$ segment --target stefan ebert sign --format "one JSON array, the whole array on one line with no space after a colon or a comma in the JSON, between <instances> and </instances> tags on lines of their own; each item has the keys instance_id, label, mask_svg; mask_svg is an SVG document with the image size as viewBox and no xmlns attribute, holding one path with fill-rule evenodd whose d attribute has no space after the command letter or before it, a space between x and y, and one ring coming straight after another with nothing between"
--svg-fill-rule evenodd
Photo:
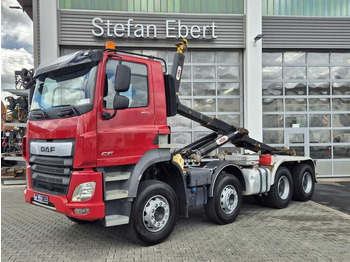
<instances>
[{"instance_id":1,"label":"stefan ebert sign","mask_svg":"<svg viewBox=\"0 0 350 262\"><path fill-rule=\"evenodd\" d=\"M92 19L92 24L94 27L92 34L97 37L122 37L149 38L185 38L189 36L193 38L212 39L216 39L217 37L215 30L217 27L213 21L211 24L203 25L193 25L189 26L179 20L165 20L162 30L159 30L155 24L143 24L135 23L134 19L130 18L124 23L118 23L114 24L109 21L111 20L104 20L100 17L96 17ZM164 32L165 28L165 35L161 35L160 31Z\"/></svg>"}]
</instances>

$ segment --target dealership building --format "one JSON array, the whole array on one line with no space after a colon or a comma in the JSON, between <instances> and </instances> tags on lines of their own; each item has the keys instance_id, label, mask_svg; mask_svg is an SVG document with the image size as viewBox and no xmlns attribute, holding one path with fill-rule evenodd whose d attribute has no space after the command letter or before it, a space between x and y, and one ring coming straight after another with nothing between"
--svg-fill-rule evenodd
<instances>
[{"instance_id":1,"label":"dealership building","mask_svg":"<svg viewBox=\"0 0 350 262\"><path fill-rule=\"evenodd\" d=\"M294 148L298 155L305 155L317 159L317 176L350 176L350 0L161 0L107 0L95 1L73 0L18 0L25 11L32 17L34 24L34 53L35 67L52 59L78 50L103 48L106 41L114 41L118 49L132 51L165 59L169 71L176 48L174 44L182 37L187 38L189 42L180 90L180 100L186 105L211 116L215 116L235 126L248 128L251 137L273 146ZM172 142L180 145L189 143L207 134L209 130L179 115L168 120L172 130ZM222 150L236 150L230 147Z\"/></svg>"}]
</instances>

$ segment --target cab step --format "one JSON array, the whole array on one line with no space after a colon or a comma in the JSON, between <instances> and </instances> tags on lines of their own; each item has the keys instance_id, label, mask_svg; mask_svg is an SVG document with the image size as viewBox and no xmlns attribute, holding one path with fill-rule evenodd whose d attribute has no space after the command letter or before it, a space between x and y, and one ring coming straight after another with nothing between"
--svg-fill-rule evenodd
<instances>
[{"instance_id":1,"label":"cab step","mask_svg":"<svg viewBox=\"0 0 350 262\"><path fill-rule=\"evenodd\" d=\"M114 190L110 190L105 192L106 196L106 201L111 200L121 199L129 197L128 196L128 192L127 190L123 190L118 189Z\"/></svg>"},{"instance_id":2,"label":"cab step","mask_svg":"<svg viewBox=\"0 0 350 262\"><path fill-rule=\"evenodd\" d=\"M130 178L131 174L131 172L113 172L109 173L106 173L105 176L105 180L106 182L119 181L128 180Z\"/></svg>"},{"instance_id":3,"label":"cab step","mask_svg":"<svg viewBox=\"0 0 350 262\"><path fill-rule=\"evenodd\" d=\"M128 224L129 222L129 218L128 216L120 215L107 215L104 220L106 228L107 227L121 225Z\"/></svg>"}]
</instances>

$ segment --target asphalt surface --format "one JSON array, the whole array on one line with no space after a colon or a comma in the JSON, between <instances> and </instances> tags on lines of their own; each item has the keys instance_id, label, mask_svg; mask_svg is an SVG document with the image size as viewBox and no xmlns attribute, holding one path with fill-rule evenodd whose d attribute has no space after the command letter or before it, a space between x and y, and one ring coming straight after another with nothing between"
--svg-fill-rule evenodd
<instances>
[{"instance_id":1,"label":"asphalt surface","mask_svg":"<svg viewBox=\"0 0 350 262\"><path fill-rule=\"evenodd\" d=\"M329 208L311 201L305 202L296 202L292 201L286 209L275 209L258 205L254 202L244 201L242 209L236 221L231 224L219 226L211 223L206 216L203 208L197 208L190 211L189 218L179 218L172 234L166 241L158 245L149 247L141 246L130 241L127 226L105 228L99 223L87 225L79 225L69 220L63 215L49 210L25 203L23 194L24 186L1 187L1 261L17 262L40 261L89 261L93 262L132 261L157 261L161 262L172 261L259 261L263 262L268 261L300 261L350 261L350 215Z\"/></svg>"},{"instance_id":2,"label":"asphalt surface","mask_svg":"<svg viewBox=\"0 0 350 262\"><path fill-rule=\"evenodd\" d=\"M339 181L335 181L323 179L316 183L314 194L312 200L316 202L334 209L348 214L350 215L350 182Z\"/></svg>"}]
</instances>

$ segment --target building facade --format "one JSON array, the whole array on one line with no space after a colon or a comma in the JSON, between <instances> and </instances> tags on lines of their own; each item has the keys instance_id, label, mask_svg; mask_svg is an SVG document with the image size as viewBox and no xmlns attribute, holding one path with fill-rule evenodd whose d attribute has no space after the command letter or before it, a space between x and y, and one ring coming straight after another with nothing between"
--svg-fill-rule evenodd
<instances>
[{"instance_id":1,"label":"building facade","mask_svg":"<svg viewBox=\"0 0 350 262\"><path fill-rule=\"evenodd\" d=\"M184 104L209 115L217 117L237 127L247 127L251 137L277 147L286 146L296 150L299 155L306 155L316 159L318 176L350 176L350 0L208 0L204 1L196 0L119 0L88 1L78 0L33 0L34 42L35 66L57 57L82 49L103 48L106 41L114 41L118 49L135 51L164 58L170 70L175 49L174 44L179 38L186 37L189 41L189 49L187 53L180 92L180 98ZM172 142L179 144L186 144L207 134L208 130L180 116L168 119L173 131ZM235 148L224 148L231 151Z\"/></svg>"}]
</instances>

